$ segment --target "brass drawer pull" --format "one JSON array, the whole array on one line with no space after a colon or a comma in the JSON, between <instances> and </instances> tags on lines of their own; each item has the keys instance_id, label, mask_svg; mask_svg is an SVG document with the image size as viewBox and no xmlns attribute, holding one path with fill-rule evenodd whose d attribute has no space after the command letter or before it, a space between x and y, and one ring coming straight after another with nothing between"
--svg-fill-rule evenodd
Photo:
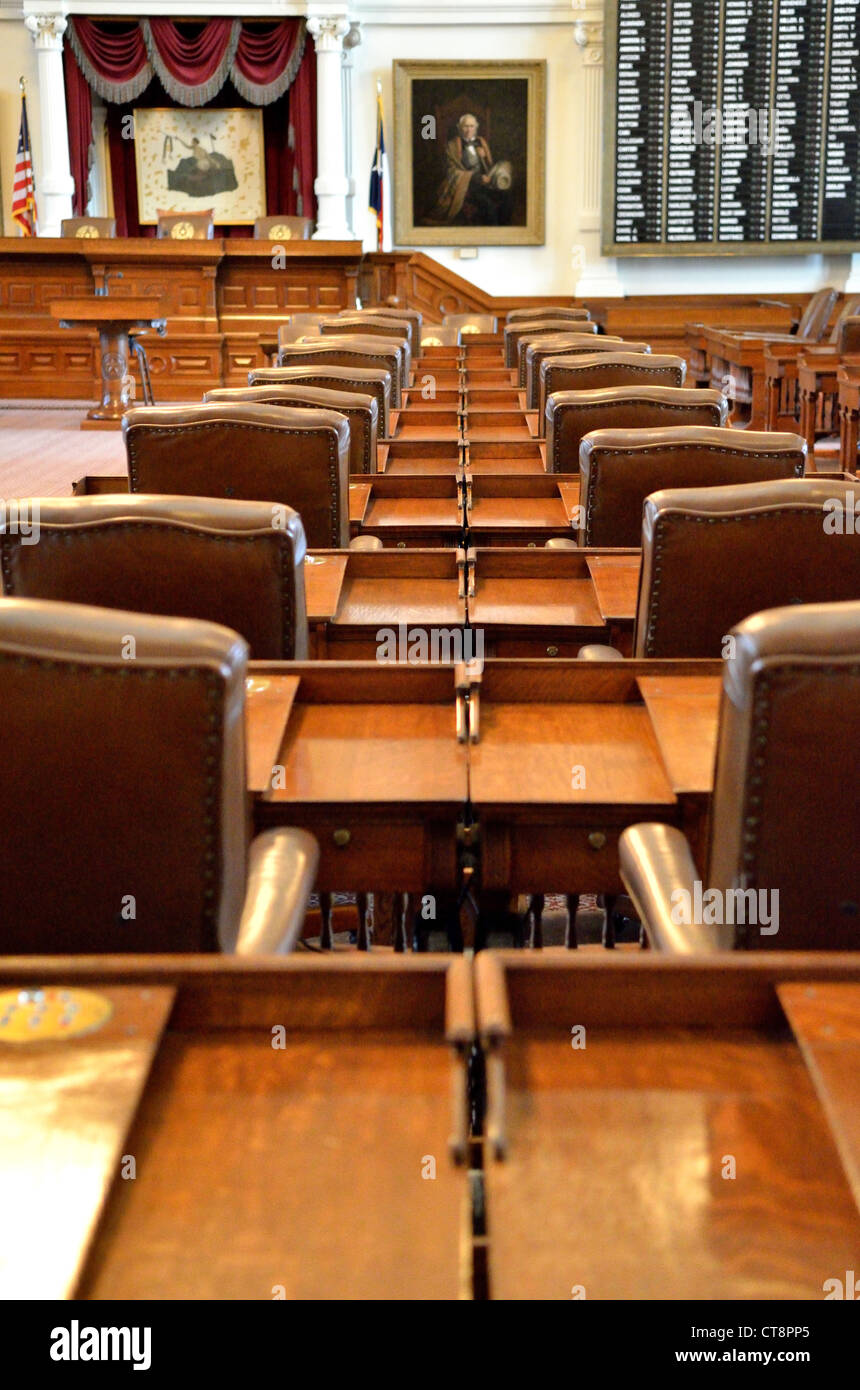
<instances>
[{"instance_id":1,"label":"brass drawer pull","mask_svg":"<svg viewBox=\"0 0 860 1390\"><path fill-rule=\"evenodd\" d=\"M607 839L605 833L598 831L593 831L588 834L588 844L593 850L598 851L605 847Z\"/></svg>"},{"instance_id":2,"label":"brass drawer pull","mask_svg":"<svg viewBox=\"0 0 860 1390\"><path fill-rule=\"evenodd\" d=\"M349 829L338 829L333 832L333 841L336 847L341 848L348 846L351 840L351 833Z\"/></svg>"}]
</instances>

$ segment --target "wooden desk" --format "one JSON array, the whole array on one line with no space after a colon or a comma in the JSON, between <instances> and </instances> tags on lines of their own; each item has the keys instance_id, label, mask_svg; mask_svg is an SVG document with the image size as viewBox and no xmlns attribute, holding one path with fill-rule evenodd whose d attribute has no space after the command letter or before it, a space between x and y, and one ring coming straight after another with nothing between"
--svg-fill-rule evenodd
<instances>
[{"instance_id":1,"label":"wooden desk","mask_svg":"<svg viewBox=\"0 0 860 1390\"><path fill-rule=\"evenodd\" d=\"M860 361L843 363L839 368L837 374L840 427L840 459L842 469L853 474L857 472L858 427L860 420Z\"/></svg>"},{"instance_id":2,"label":"wooden desk","mask_svg":"<svg viewBox=\"0 0 860 1390\"><path fill-rule=\"evenodd\" d=\"M609 642L610 630L601 614L586 552L566 550L492 549L469 550L471 561L468 588L468 614L471 625L482 633L485 657L575 657L580 647L588 642Z\"/></svg>"},{"instance_id":3,"label":"wooden desk","mask_svg":"<svg viewBox=\"0 0 860 1390\"><path fill-rule=\"evenodd\" d=\"M474 475L527 474L541 474L546 472L546 447L544 442L535 440L526 430L515 437L503 431L492 431L498 438L489 438L491 432L479 430L473 433L469 422L465 436L464 464Z\"/></svg>"},{"instance_id":4,"label":"wooden desk","mask_svg":"<svg viewBox=\"0 0 860 1390\"><path fill-rule=\"evenodd\" d=\"M315 659L376 660L381 646L376 634L382 629L405 630L406 648L401 659L407 660L410 632L445 634L445 652L440 659L450 661L463 659L462 629L466 621L464 551L452 549L428 550L392 548L374 552L317 552L306 558L306 595L311 641L310 655Z\"/></svg>"},{"instance_id":5,"label":"wooden desk","mask_svg":"<svg viewBox=\"0 0 860 1390\"><path fill-rule=\"evenodd\" d=\"M604 622L632 630L636 617L641 559L641 552L637 551L604 555L587 550L587 565L593 582L599 608Z\"/></svg>"},{"instance_id":6,"label":"wooden desk","mask_svg":"<svg viewBox=\"0 0 860 1390\"><path fill-rule=\"evenodd\" d=\"M123 415L129 404L129 389L125 383L130 375L129 336L131 332L149 328L164 336L166 329L162 300L152 298L133 298L104 295L90 299L72 299L52 301L49 307L61 329L95 328L99 334L99 354L101 397L99 403L88 411L81 428L120 428Z\"/></svg>"},{"instance_id":7,"label":"wooden desk","mask_svg":"<svg viewBox=\"0 0 860 1390\"><path fill-rule=\"evenodd\" d=\"M478 735L469 746L469 794L481 835L481 880L484 887L527 892L593 892L618 892L621 886L617 853L618 838L624 826L654 820L683 825L698 850L710 799L700 784L702 742L709 718L716 728L716 704L707 707L703 696L692 747L685 744L686 707L667 698L674 682L689 675L709 678L715 690L721 675L720 662L647 663L511 662L502 660L486 665L477 688ZM667 686L659 727L645 701L641 680L663 676Z\"/></svg>"},{"instance_id":8,"label":"wooden desk","mask_svg":"<svg viewBox=\"0 0 860 1390\"><path fill-rule=\"evenodd\" d=\"M839 1100L843 1116L853 1093L852 1125L856 1128L856 1040L858 961L854 955L724 952L718 959L673 961L648 953L588 960L548 953L490 953L476 958L477 1012L488 1060L488 1115L484 1173L490 1296L496 1299L680 1300L823 1299L824 1281L856 1267L860 1218L834 1137L840 1130L822 1104L804 1061L804 1050L822 1047L840 1078L853 1077ZM805 993L827 987L825 998L852 993L831 1015L841 1035L812 1044L800 1016ZM585 1047L572 1047L575 1026L583 1026ZM854 1150L843 1129L843 1160ZM735 1160L735 1177L725 1177L728 1156ZM780 1000L785 1005L796 1036L788 1031Z\"/></svg>"},{"instance_id":9,"label":"wooden desk","mask_svg":"<svg viewBox=\"0 0 860 1390\"><path fill-rule=\"evenodd\" d=\"M249 369L268 365L262 344L276 336L277 327L292 311L321 309L335 311L354 304L358 270L362 255L361 242L288 241L283 247L286 269L272 265L272 243L243 238L188 242L149 238L0 238L0 397L67 398L95 397L100 377L97 342L90 327L59 335L48 306L56 299L89 300L111 274L110 298L156 298L163 302L168 332L148 353L156 401L198 398L216 385L245 386Z\"/></svg>"},{"instance_id":10,"label":"wooden desk","mask_svg":"<svg viewBox=\"0 0 860 1390\"><path fill-rule=\"evenodd\" d=\"M292 958L249 962L207 956L127 957L4 958L0 963L0 989L85 987L106 999L114 1012L102 1029L80 1038L0 1046L0 1181L7 1196L0 1293L7 1298L166 1299L454 1299L468 1295L469 1253L464 1174L448 1158L453 1120L462 1144L465 1128L465 1054L473 1029L468 962L435 957ZM123 1154L136 1160L134 1180L120 1177ZM435 1180L421 1180L426 1155L435 1159Z\"/></svg>"},{"instance_id":11,"label":"wooden desk","mask_svg":"<svg viewBox=\"0 0 860 1390\"><path fill-rule=\"evenodd\" d=\"M462 512L460 505L460 490L456 475L402 476L387 473L375 477L371 483L363 485L370 488L367 503L360 518L350 515L355 524L354 533L377 535L387 545L395 544L399 548L459 545L463 535Z\"/></svg>"},{"instance_id":12,"label":"wooden desk","mask_svg":"<svg viewBox=\"0 0 860 1390\"><path fill-rule=\"evenodd\" d=\"M579 474L549 474L542 472L509 476L478 473L473 478L466 513L469 544L485 546L512 545L543 546L546 540L555 536L575 538L576 514L579 501Z\"/></svg>"}]
</instances>

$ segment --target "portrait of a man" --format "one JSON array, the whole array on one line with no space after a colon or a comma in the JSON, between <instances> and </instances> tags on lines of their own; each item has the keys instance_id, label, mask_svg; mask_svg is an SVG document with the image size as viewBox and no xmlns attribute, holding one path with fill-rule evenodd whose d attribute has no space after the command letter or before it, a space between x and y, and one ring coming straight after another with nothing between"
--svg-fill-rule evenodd
<instances>
[{"instance_id":1,"label":"portrait of a man","mask_svg":"<svg viewBox=\"0 0 860 1390\"><path fill-rule=\"evenodd\" d=\"M544 63L395 62L395 240L401 244L539 244L543 239L544 174Z\"/></svg>"},{"instance_id":2,"label":"portrait of a man","mask_svg":"<svg viewBox=\"0 0 860 1390\"><path fill-rule=\"evenodd\" d=\"M474 114L468 112L459 117L455 134L447 141L445 155L445 176L439 188L436 206L430 212L429 222L468 225L506 225L510 220L512 172L509 161L495 166L489 144L479 133L479 122Z\"/></svg>"}]
</instances>

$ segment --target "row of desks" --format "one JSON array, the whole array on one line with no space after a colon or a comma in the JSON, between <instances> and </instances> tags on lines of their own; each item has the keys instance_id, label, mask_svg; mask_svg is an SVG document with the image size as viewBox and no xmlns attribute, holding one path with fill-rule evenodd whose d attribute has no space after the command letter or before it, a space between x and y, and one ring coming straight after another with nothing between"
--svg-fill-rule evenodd
<instances>
[{"instance_id":1,"label":"row of desks","mask_svg":"<svg viewBox=\"0 0 860 1390\"><path fill-rule=\"evenodd\" d=\"M746 955L712 961L487 952L476 958L318 957L252 962L200 957L6 958L0 961L3 1027L29 1040L0 1046L0 1185L5 1194L0 1293L5 1298L176 1299L742 1299L819 1300L855 1266L860 1233L860 1096L857 1067L860 968L854 956ZM57 1011L73 1003L102 1020L80 1035L57 1028ZM469 1057L477 1043L485 1065L471 1068L472 1099L485 1124L468 1129Z\"/></svg>"},{"instance_id":2,"label":"row of desks","mask_svg":"<svg viewBox=\"0 0 860 1390\"><path fill-rule=\"evenodd\" d=\"M702 858L712 786L721 680L720 662L658 662L592 663L498 660L484 666L320 662L252 665L247 702L249 781L257 829L278 825L301 826L315 835L322 849L317 884L321 891L426 891L455 889L463 883L467 855L483 888L517 892L619 892L618 838L625 826L652 819L681 825L689 836L695 853Z\"/></svg>"},{"instance_id":3,"label":"row of desks","mask_svg":"<svg viewBox=\"0 0 860 1390\"><path fill-rule=\"evenodd\" d=\"M439 549L384 549L380 551L320 551L307 554L305 565L305 591L313 658L376 660L380 629L463 629L462 648L451 659L461 659L466 645L479 639L484 656L572 657L585 642L609 642L629 651L636 611L640 566L639 550L564 550L453 548ZM475 629L471 638L466 637L466 629Z\"/></svg>"}]
</instances>

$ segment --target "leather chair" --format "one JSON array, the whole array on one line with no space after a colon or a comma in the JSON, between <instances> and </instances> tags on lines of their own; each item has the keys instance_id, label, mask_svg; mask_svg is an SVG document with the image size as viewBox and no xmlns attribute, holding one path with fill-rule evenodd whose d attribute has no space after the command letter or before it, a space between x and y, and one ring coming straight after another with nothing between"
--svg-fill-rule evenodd
<instances>
[{"instance_id":1,"label":"leather chair","mask_svg":"<svg viewBox=\"0 0 860 1390\"><path fill-rule=\"evenodd\" d=\"M827 518L849 515L860 495L850 482L809 477L713 487L663 489L648 496L644 504L642 535L643 554L634 645L636 657L720 658L729 629L753 613L782 605L833 602L852 599L860 592L860 528L834 532Z\"/></svg>"},{"instance_id":2,"label":"leather chair","mask_svg":"<svg viewBox=\"0 0 860 1390\"><path fill-rule=\"evenodd\" d=\"M732 631L736 653L724 666L709 844L701 874L682 832L666 825L644 824L623 831L619 846L621 875L651 943L659 949L683 955L733 949L857 950L860 946L860 888L857 859L857 827L860 822L860 783L855 775L860 729L860 601L772 609L750 617ZM712 903L718 907L723 925L704 922ZM695 910L708 890L717 890L702 912ZM761 901L770 920L762 932ZM690 925L683 921L685 907L692 908ZM756 921L749 907L751 894L756 901ZM774 910L774 893L778 893L778 922Z\"/></svg>"},{"instance_id":3,"label":"leather chair","mask_svg":"<svg viewBox=\"0 0 860 1390\"><path fill-rule=\"evenodd\" d=\"M376 315L364 311L356 310L350 311L342 310L336 315L320 321L320 332L342 334L346 331L356 334L406 339L411 353L414 339L414 330L412 321L404 317L395 318L390 316Z\"/></svg>"},{"instance_id":4,"label":"leather chair","mask_svg":"<svg viewBox=\"0 0 860 1390\"><path fill-rule=\"evenodd\" d=\"M687 365L684 358L671 355L632 353L611 350L567 356L552 356L544 358L540 363L538 405L540 419L545 421L547 397L551 394L567 390L589 390L602 388L645 385L681 387L685 384ZM616 346L623 349L624 343Z\"/></svg>"},{"instance_id":5,"label":"leather chair","mask_svg":"<svg viewBox=\"0 0 860 1390\"><path fill-rule=\"evenodd\" d=\"M278 367L302 366L375 368L389 373L391 381L391 409L401 408L402 370L402 344L392 340L355 337L325 339L321 337L315 341L308 339L279 348Z\"/></svg>"},{"instance_id":6,"label":"leather chair","mask_svg":"<svg viewBox=\"0 0 860 1390\"><path fill-rule=\"evenodd\" d=\"M378 431L378 408L376 399L371 395L299 385L276 384L242 388L220 388L207 392L203 399L205 404L238 403L264 404L295 409L302 408L334 410L346 417L350 427L350 474L368 474L376 472Z\"/></svg>"},{"instance_id":7,"label":"leather chair","mask_svg":"<svg viewBox=\"0 0 860 1390\"><path fill-rule=\"evenodd\" d=\"M277 406L220 404L185 407L139 407L127 411L122 422L131 492L206 497L228 497L293 507L300 515L310 548L344 548L349 542L349 423L335 411L288 410Z\"/></svg>"},{"instance_id":8,"label":"leather chair","mask_svg":"<svg viewBox=\"0 0 860 1390\"><path fill-rule=\"evenodd\" d=\"M546 406L547 468L550 472L575 472L578 464L584 469L590 460L590 450L582 451L580 446L586 435L601 431L601 443L606 432L624 433L624 443L633 445L645 430L665 429L671 426L724 426L728 407L723 393L710 389L696 390L684 388L638 386L634 387L613 387L596 390L555 392L548 398Z\"/></svg>"},{"instance_id":9,"label":"leather chair","mask_svg":"<svg viewBox=\"0 0 860 1390\"><path fill-rule=\"evenodd\" d=\"M519 364L519 356L518 345L523 338L533 338L540 335L569 333L597 335L598 325L593 323L585 316L576 320L563 316L544 315L515 321L506 325L504 329L504 344L505 366L509 368L517 368Z\"/></svg>"},{"instance_id":10,"label":"leather chair","mask_svg":"<svg viewBox=\"0 0 860 1390\"><path fill-rule=\"evenodd\" d=\"M324 336L349 337L359 336L375 344L379 340L385 342L395 342L402 355L401 385L405 390L411 370L412 349L411 344L411 325L402 320L381 319L377 320L366 317L340 317L323 320L318 326L319 333Z\"/></svg>"},{"instance_id":11,"label":"leather chair","mask_svg":"<svg viewBox=\"0 0 860 1390\"><path fill-rule=\"evenodd\" d=\"M26 544L8 525L0 536L0 569L4 595L124 609L216 622L243 635L254 660L307 660L308 642L304 576L305 538L299 514L289 508L274 509L268 504L195 497L107 494L76 498L39 499L39 545Z\"/></svg>"},{"instance_id":12,"label":"leather chair","mask_svg":"<svg viewBox=\"0 0 860 1390\"><path fill-rule=\"evenodd\" d=\"M348 317L354 314L408 321L412 326L412 341L414 345L418 342L423 322L423 313L415 309L398 307L390 305L364 305L360 308L354 307L338 311Z\"/></svg>"},{"instance_id":13,"label":"leather chair","mask_svg":"<svg viewBox=\"0 0 860 1390\"><path fill-rule=\"evenodd\" d=\"M214 215L212 209L183 212L158 209L157 214L157 239L167 238L178 240L210 240L214 238Z\"/></svg>"},{"instance_id":14,"label":"leather chair","mask_svg":"<svg viewBox=\"0 0 860 1390\"><path fill-rule=\"evenodd\" d=\"M251 956L291 950L299 935L318 860L317 842L303 830L274 829L248 842L244 712L248 646L235 632L209 623L67 604L11 599L0 604L0 703L7 740L0 766L0 837L5 851L1 886L3 953L8 954L226 951ZM134 660L127 656L131 637L135 643Z\"/></svg>"},{"instance_id":15,"label":"leather chair","mask_svg":"<svg viewBox=\"0 0 860 1390\"><path fill-rule=\"evenodd\" d=\"M250 387L278 385L308 386L373 396L377 403L379 436L387 439L390 425L391 393L391 374L386 369L354 367L321 364L305 366L289 366L259 369L254 369L249 373L248 382Z\"/></svg>"},{"instance_id":16,"label":"leather chair","mask_svg":"<svg viewBox=\"0 0 860 1390\"><path fill-rule=\"evenodd\" d=\"M443 325L458 328L464 336L477 335L495 335L498 330L497 317L491 314L467 313L444 314L443 319Z\"/></svg>"},{"instance_id":17,"label":"leather chair","mask_svg":"<svg viewBox=\"0 0 860 1390\"><path fill-rule=\"evenodd\" d=\"M61 221L61 237L66 238L85 239L116 238L116 219L108 217L93 217L85 216L65 219Z\"/></svg>"},{"instance_id":18,"label":"leather chair","mask_svg":"<svg viewBox=\"0 0 860 1390\"><path fill-rule=\"evenodd\" d=\"M590 319L590 313L588 308L563 305L545 304L540 306L524 307L512 309L506 315L506 324L510 324L549 317L559 319L586 321Z\"/></svg>"},{"instance_id":19,"label":"leather chair","mask_svg":"<svg viewBox=\"0 0 860 1390\"><path fill-rule=\"evenodd\" d=\"M547 356L571 356L586 352L590 354L603 352L650 353L650 345L640 341L627 341L606 336L598 337L578 334L544 335L536 339L522 339L518 347L518 388L525 391L527 409L537 410L539 397L540 365Z\"/></svg>"},{"instance_id":20,"label":"leather chair","mask_svg":"<svg viewBox=\"0 0 860 1390\"><path fill-rule=\"evenodd\" d=\"M292 240L301 240L310 239L313 229L313 219L296 216L275 215L257 218L254 224L254 238L267 240L280 243Z\"/></svg>"}]
</instances>

